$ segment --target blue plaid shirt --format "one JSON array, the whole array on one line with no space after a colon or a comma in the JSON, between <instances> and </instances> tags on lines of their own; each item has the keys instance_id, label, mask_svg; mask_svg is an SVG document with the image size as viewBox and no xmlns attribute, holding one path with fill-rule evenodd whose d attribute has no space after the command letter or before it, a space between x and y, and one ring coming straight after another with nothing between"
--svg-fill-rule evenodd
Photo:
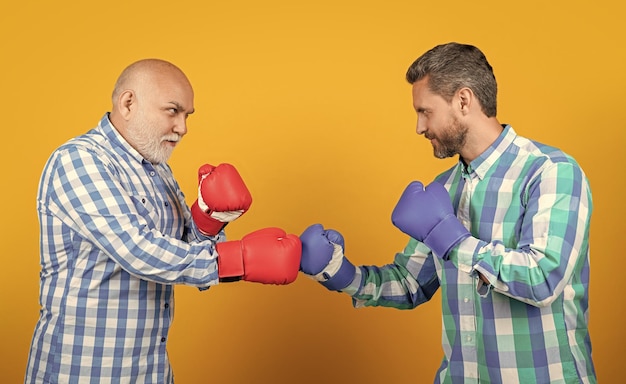
<instances>
[{"instance_id":1,"label":"blue plaid shirt","mask_svg":"<svg viewBox=\"0 0 626 384\"><path fill-rule=\"evenodd\" d=\"M588 182L582 170L573 159L559 150L518 136L510 126L505 126L501 135L485 152L467 166L461 162L436 178L448 188L457 217L474 235L459 244L449 255L449 262L435 257L423 243L411 238L403 252L396 254L394 263L380 267L359 266L354 281L343 291L352 295L354 306L385 306L403 309L413 308L429 300L438 289L442 289L442 342L445 355L434 383L596 383L588 326L589 250L588 240L592 201ZM492 283L490 287L479 282L478 271Z\"/></svg>"},{"instance_id":2,"label":"blue plaid shirt","mask_svg":"<svg viewBox=\"0 0 626 384\"><path fill-rule=\"evenodd\" d=\"M46 164L40 181L37 204L40 224L40 315L33 337L25 379L25 383L173 383L173 376L166 350L167 339L174 312L173 284L183 284L204 289L218 282L214 243L223 240L223 233L213 238L204 237L195 228L183 195L167 164L152 165L129 145L111 124L106 113L96 128L64 144L53 153Z\"/></svg>"}]
</instances>

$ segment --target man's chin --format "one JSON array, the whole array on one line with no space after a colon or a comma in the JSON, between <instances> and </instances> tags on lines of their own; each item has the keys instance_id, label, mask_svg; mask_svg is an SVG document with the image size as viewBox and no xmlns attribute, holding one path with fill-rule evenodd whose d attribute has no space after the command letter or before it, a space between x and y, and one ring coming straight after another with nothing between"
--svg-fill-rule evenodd
<instances>
[{"instance_id":1,"label":"man's chin","mask_svg":"<svg viewBox=\"0 0 626 384\"><path fill-rule=\"evenodd\" d=\"M171 152L169 153L155 156L145 157L149 162L156 165L157 164L167 163L167 162L171 156Z\"/></svg>"},{"instance_id":2,"label":"man's chin","mask_svg":"<svg viewBox=\"0 0 626 384\"><path fill-rule=\"evenodd\" d=\"M444 159L452 157L456 154L449 151L444 151L433 148L433 152L434 156L435 157L439 159Z\"/></svg>"},{"instance_id":3,"label":"man's chin","mask_svg":"<svg viewBox=\"0 0 626 384\"><path fill-rule=\"evenodd\" d=\"M442 149L440 148L433 143L432 145L433 149L433 154L435 158L442 159L446 157L444 153L440 150Z\"/></svg>"}]
</instances>

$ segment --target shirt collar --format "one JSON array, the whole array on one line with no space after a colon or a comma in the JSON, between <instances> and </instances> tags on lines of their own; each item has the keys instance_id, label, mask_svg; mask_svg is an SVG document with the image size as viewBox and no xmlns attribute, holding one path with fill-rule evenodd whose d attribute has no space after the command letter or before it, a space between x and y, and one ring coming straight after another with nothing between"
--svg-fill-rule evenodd
<instances>
[{"instance_id":1,"label":"shirt collar","mask_svg":"<svg viewBox=\"0 0 626 384\"><path fill-rule=\"evenodd\" d=\"M487 172L496 162L513 142L517 135L517 134L509 124L503 125L503 130L496 140L480 155L470 163L467 167L466 173L469 174L475 173L480 179L483 179ZM466 169L462 159L459 158L459 166L462 170Z\"/></svg>"}]
</instances>

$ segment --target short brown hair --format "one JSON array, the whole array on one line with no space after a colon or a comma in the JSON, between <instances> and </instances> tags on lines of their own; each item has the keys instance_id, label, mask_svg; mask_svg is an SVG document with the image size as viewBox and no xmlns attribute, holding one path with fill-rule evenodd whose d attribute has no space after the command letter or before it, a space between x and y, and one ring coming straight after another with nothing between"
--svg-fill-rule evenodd
<instances>
[{"instance_id":1,"label":"short brown hair","mask_svg":"<svg viewBox=\"0 0 626 384\"><path fill-rule=\"evenodd\" d=\"M497 85L494 73L484 54L475 46L453 42L436 46L425 53L413 62L406 73L406 79L410 84L427 77L429 89L436 94L442 96L445 100L450 101L457 90L464 87L470 88L476 96L481 106L482 111L489 117L495 117L497 112Z\"/></svg>"}]
</instances>

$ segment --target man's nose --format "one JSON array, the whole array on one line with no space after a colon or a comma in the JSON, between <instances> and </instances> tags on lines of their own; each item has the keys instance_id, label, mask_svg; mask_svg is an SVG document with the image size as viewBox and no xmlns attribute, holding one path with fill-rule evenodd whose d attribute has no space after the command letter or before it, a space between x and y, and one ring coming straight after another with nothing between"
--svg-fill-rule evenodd
<instances>
[{"instance_id":1,"label":"man's nose","mask_svg":"<svg viewBox=\"0 0 626 384\"><path fill-rule=\"evenodd\" d=\"M422 119L417 118L416 129L416 133L420 135L424 134L426 131L426 127L422 120Z\"/></svg>"},{"instance_id":2,"label":"man's nose","mask_svg":"<svg viewBox=\"0 0 626 384\"><path fill-rule=\"evenodd\" d=\"M178 134L182 137L183 136L187 133L187 117L185 116L181 116L181 118L177 120L176 124L174 127L174 132Z\"/></svg>"}]
</instances>

